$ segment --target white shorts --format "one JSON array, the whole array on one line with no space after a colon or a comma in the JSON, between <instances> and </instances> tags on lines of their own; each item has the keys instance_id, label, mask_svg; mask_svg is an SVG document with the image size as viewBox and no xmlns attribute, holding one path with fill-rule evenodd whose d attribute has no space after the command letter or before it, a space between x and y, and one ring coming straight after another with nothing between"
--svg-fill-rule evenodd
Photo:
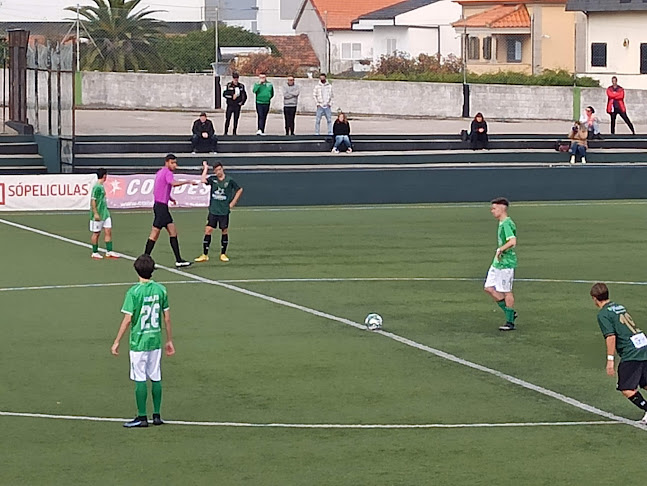
<instances>
[{"instance_id":1,"label":"white shorts","mask_svg":"<svg viewBox=\"0 0 647 486\"><path fill-rule=\"evenodd\" d=\"M160 349L149 351L130 351L130 379L137 382L144 382L148 379L155 381L161 381L161 360L162 350Z\"/></svg>"},{"instance_id":2,"label":"white shorts","mask_svg":"<svg viewBox=\"0 0 647 486\"><path fill-rule=\"evenodd\" d=\"M105 220L101 221L91 220L89 225L90 231L90 232L95 233L99 233L103 229L110 229L112 228L112 224L111 217L110 217Z\"/></svg>"},{"instance_id":3,"label":"white shorts","mask_svg":"<svg viewBox=\"0 0 647 486\"><path fill-rule=\"evenodd\" d=\"M514 278L514 268L498 269L491 266L488 271L484 287L486 288L490 288L494 287L497 292L508 293L512 291L512 289Z\"/></svg>"}]
</instances>

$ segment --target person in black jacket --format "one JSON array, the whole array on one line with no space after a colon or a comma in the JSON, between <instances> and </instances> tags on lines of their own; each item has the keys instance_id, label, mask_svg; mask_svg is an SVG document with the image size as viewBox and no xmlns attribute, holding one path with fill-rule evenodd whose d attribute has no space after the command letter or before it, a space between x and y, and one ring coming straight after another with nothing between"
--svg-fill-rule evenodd
<instances>
[{"instance_id":1,"label":"person in black jacket","mask_svg":"<svg viewBox=\"0 0 647 486\"><path fill-rule=\"evenodd\" d=\"M238 123L242 106L247 102L247 94L244 85L239 82L239 74L235 71L232 75L232 81L227 84L223 93L227 105L226 110L226 117L224 133L226 136L228 133L231 119L233 114L233 135L237 135Z\"/></svg>"},{"instance_id":2,"label":"person in black jacket","mask_svg":"<svg viewBox=\"0 0 647 486\"><path fill-rule=\"evenodd\" d=\"M331 153L339 153L339 148L343 142L347 148L347 152L350 153L352 152L352 144L350 138L350 126L346 116L344 113L340 112L338 116L333 125L334 145Z\"/></svg>"},{"instance_id":3,"label":"person in black jacket","mask_svg":"<svg viewBox=\"0 0 647 486\"><path fill-rule=\"evenodd\" d=\"M192 144L192 151L194 155L199 148L205 148L210 152L215 153L217 149L217 138L215 134L215 130L212 122L207 118L207 114L203 112L200 115L199 119L195 120L192 129L192 136L191 140Z\"/></svg>"},{"instance_id":4,"label":"person in black jacket","mask_svg":"<svg viewBox=\"0 0 647 486\"><path fill-rule=\"evenodd\" d=\"M483 117L482 113L478 112L471 123L471 127L470 136L471 147L473 150L484 149L488 149L488 129L487 124Z\"/></svg>"}]
</instances>

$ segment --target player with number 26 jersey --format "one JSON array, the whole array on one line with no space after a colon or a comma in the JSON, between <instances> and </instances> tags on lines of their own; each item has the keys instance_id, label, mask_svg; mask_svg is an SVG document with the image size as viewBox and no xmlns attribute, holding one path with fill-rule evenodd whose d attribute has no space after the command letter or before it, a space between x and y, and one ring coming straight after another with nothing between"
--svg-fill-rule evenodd
<instances>
[{"instance_id":1,"label":"player with number 26 jersey","mask_svg":"<svg viewBox=\"0 0 647 486\"><path fill-rule=\"evenodd\" d=\"M132 315L132 324L130 332L130 351L150 351L162 348L161 327L164 312L169 309L167 289L162 285L150 279L148 282L135 284L127 291L121 313Z\"/></svg>"}]
</instances>

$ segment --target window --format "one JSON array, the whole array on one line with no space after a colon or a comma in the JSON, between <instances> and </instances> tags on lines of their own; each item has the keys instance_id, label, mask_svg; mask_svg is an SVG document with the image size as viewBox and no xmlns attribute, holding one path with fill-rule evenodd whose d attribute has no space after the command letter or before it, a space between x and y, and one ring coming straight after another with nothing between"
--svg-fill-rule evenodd
<instances>
[{"instance_id":1,"label":"window","mask_svg":"<svg viewBox=\"0 0 647 486\"><path fill-rule=\"evenodd\" d=\"M341 43L342 53L342 59L346 59L355 60L361 59L362 55L362 48L361 43Z\"/></svg>"},{"instance_id":2,"label":"window","mask_svg":"<svg viewBox=\"0 0 647 486\"><path fill-rule=\"evenodd\" d=\"M468 36L468 59L473 60L479 60L480 58L479 52L480 44L480 40L478 37Z\"/></svg>"},{"instance_id":3,"label":"window","mask_svg":"<svg viewBox=\"0 0 647 486\"><path fill-rule=\"evenodd\" d=\"M393 55L396 54L397 50L397 39L387 39L386 42L386 52L387 56Z\"/></svg>"},{"instance_id":4,"label":"window","mask_svg":"<svg viewBox=\"0 0 647 486\"><path fill-rule=\"evenodd\" d=\"M489 36L483 39L483 59L487 60L491 60L492 58L492 38L493 37Z\"/></svg>"},{"instance_id":5,"label":"window","mask_svg":"<svg viewBox=\"0 0 647 486\"><path fill-rule=\"evenodd\" d=\"M507 62L512 63L520 63L522 60L522 39L516 36L508 36L507 41Z\"/></svg>"},{"instance_id":6,"label":"window","mask_svg":"<svg viewBox=\"0 0 647 486\"><path fill-rule=\"evenodd\" d=\"M640 73L643 74L647 74L647 44L643 43L640 46Z\"/></svg>"},{"instance_id":7,"label":"window","mask_svg":"<svg viewBox=\"0 0 647 486\"><path fill-rule=\"evenodd\" d=\"M607 43L591 43L591 67L607 67Z\"/></svg>"}]
</instances>

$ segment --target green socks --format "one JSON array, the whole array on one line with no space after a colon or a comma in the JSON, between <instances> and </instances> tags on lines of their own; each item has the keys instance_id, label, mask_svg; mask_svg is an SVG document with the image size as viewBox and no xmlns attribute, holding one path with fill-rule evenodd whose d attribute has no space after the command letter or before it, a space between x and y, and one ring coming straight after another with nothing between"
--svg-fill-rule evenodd
<instances>
[{"instance_id":1,"label":"green socks","mask_svg":"<svg viewBox=\"0 0 647 486\"><path fill-rule=\"evenodd\" d=\"M152 388L153 410L154 414L160 414L161 403L162 399L162 386L161 381L152 381Z\"/></svg>"},{"instance_id":2,"label":"green socks","mask_svg":"<svg viewBox=\"0 0 647 486\"><path fill-rule=\"evenodd\" d=\"M106 247L107 251L113 251L113 246L112 241L108 241L110 242L106 242Z\"/></svg>"},{"instance_id":3,"label":"green socks","mask_svg":"<svg viewBox=\"0 0 647 486\"><path fill-rule=\"evenodd\" d=\"M98 251L98 244L94 244L93 243L92 248L93 253L97 253Z\"/></svg>"},{"instance_id":4,"label":"green socks","mask_svg":"<svg viewBox=\"0 0 647 486\"><path fill-rule=\"evenodd\" d=\"M501 301L497 301L497 305L502 309L504 313L506 318L506 322L513 323L514 323L515 318L514 316L515 312L513 308L510 308L506 307L505 300L499 300Z\"/></svg>"},{"instance_id":5,"label":"green socks","mask_svg":"<svg viewBox=\"0 0 647 486\"><path fill-rule=\"evenodd\" d=\"M146 382L139 382L138 380L135 384L135 395L138 412L138 417L143 417L147 416L146 404L147 400L147 386Z\"/></svg>"}]
</instances>

